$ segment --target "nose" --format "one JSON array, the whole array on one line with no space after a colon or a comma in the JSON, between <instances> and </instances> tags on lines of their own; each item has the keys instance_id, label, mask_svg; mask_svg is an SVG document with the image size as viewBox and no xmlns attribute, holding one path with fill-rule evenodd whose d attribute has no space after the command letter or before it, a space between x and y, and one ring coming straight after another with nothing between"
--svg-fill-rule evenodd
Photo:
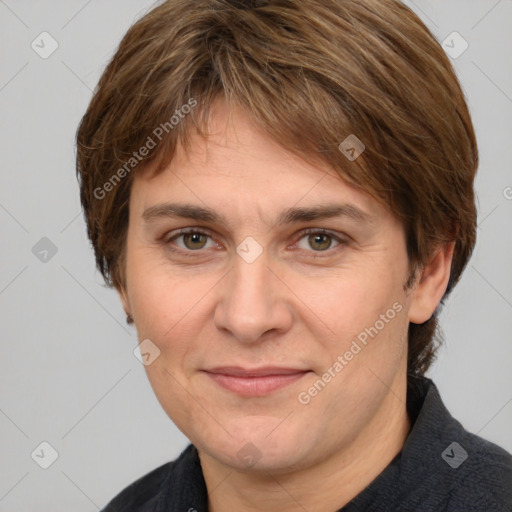
<instances>
[{"instance_id":1,"label":"nose","mask_svg":"<svg viewBox=\"0 0 512 512\"><path fill-rule=\"evenodd\" d=\"M271 333L282 334L291 328L293 318L291 307L291 301L287 300L287 293L288 289L277 276L277 272L271 269L265 252L252 263L248 263L236 255L232 269L223 280L219 291L220 297L215 310L214 319L216 327L222 331L231 333L238 341L246 343L257 342L267 338Z\"/></svg>"}]
</instances>

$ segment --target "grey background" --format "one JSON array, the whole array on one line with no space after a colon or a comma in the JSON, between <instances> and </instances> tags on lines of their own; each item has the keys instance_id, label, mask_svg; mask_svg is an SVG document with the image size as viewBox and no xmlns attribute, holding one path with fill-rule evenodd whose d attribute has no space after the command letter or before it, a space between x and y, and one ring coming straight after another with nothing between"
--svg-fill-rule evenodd
<instances>
[{"instance_id":1,"label":"grey background","mask_svg":"<svg viewBox=\"0 0 512 512\"><path fill-rule=\"evenodd\" d=\"M0 74L1 135L0 216L2 243L0 274L0 304L2 332L2 370L0 374L0 512L95 511L132 480L178 455L188 442L162 411L147 381L144 368L132 354L137 342L134 328L127 326L116 293L103 287L85 234L74 167L74 134L99 76L127 28L153 4L146 0L58 0L54 1L0 0L0 32L2 55ZM478 244L464 276L440 316L447 341L430 375L434 378L450 411L468 428L512 451L512 345L509 340L512 327L512 177L512 72L508 58L512 44L512 0L483 0L417 1L408 3L421 16L441 42L455 30L469 43L469 49L453 61L468 98L478 136L481 160L476 186L479 199ZM30 46L43 30L49 32L60 46L51 56L43 60ZM30 456L43 440L51 444L60 456L45 471ZM42 262L31 250L45 236L58 248Z\"/></svg>"}]
</instances>

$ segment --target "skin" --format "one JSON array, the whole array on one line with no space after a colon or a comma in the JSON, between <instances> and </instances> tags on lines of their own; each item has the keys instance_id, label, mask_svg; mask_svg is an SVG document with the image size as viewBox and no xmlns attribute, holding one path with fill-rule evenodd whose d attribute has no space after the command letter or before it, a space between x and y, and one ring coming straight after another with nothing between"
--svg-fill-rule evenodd
<instances>
[{"instance_id":1,"label":"skin","mask_svg":"<svg viewBox=\"0 0 512 512\"><path fill-rule=\"evenodd\" d=\"M454 245L441 246L419 275L413 289L403 289L409 273L404 227L385 207L345 183L331 169L311 165L285 151L260 130L242 110L236 109L229 121L226 104L219 100L214 104L210 118L208 142L195 135L188 156L180 146L171 164L163 173L153 177L150 167L135 176L131 190L126 265L126 286L118 290L125 310L133 316L140 340L148 338L160 349L160 356L146 368L151 385L165 412L199 450L211 510L280 511L304 509L310 512L337 510L361 492L389 463L400 450L411 428L405 407L406 391L407 330L409 322L423 323L432 315L446 288ZM247 367L280 366L310 370L298 380L265 396L243 397L221 387L202 370L225 365ZM306 391L350 348L352 341L398 302L401 310L306 404L298 402L299 393ZM363 221L344 216L283 224L276 223L280 213L288 208L321 206L327 203L348 204L366 213L367 219ZM213 209L225 218L227 224L166 216L144 220L143 211L165 202L182 203ZM250 235L264 250L252 263L247 263L235 249ZM236 454L248 443L253 462L250 466ZM192 228L207 233L203 236L179 235L177 229ZM328 230L329 234L319 238L302 233L308 228Z\"/></svg>"}]
</instances>

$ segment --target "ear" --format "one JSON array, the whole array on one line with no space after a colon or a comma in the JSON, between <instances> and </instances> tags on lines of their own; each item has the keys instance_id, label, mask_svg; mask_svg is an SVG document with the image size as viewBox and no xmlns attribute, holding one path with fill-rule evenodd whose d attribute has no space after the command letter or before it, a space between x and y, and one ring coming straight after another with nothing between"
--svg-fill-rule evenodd
<instances>
[{"instance_id":1,"label":"ear","mask_svg":"<svg viewBox=\"0 0 512 512\"><path fill-rule=\"evenodd\" d=\"M127 316L127 318L131 318L132 317L130 304L127 293L125 288L121 286L115 286L115 288L119 296L124 310Z\"/></svg>"},{"instance_id":2,"label":"ear","mask_svg":"<svg viewBox=\"0 0 512 512\"><path fill-rule=\"evenodd\" d=\"M421 274L415 285L412 293L411 304L409 310L409 321L416 324L421 324L430 319L443 296L446 290L449 280L455 242L450 242L438 246L427 265L422 269Z\"/></svg>"}]
</instances>

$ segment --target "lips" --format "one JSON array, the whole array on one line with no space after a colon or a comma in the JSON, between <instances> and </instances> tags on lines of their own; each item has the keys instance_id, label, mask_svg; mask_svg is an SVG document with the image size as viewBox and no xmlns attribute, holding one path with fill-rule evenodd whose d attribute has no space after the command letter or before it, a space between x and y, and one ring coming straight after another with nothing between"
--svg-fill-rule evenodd
<instances>
[{"instance_id":1,"label":"lips","mask_svg":"<svg viewBox=\"0 0 512 512\"><path fill-rule=\"evenodd\" d=\"M238 377L262 377L276 375L290 375L304 372L309 370L294 369L292 368L270 367L265 367L254 369L245 369L241 367L218 367L210 370L206 370L210 373L220 374Z\"/></svg>"},{"instance_id":2,"label":"lips","mask_svg":"<svg viewBox=\"0 0 512 512\"><path fill-rule=\"evenodd\" d=\"M305 376L310 371L301 369L276 367L264 367L251 369L231 366L232 367L217 367L205 371L208 377L220 386L228 390L241 396L264 396L287 386L297 381Z\"/></svg>"}]
</instances>

